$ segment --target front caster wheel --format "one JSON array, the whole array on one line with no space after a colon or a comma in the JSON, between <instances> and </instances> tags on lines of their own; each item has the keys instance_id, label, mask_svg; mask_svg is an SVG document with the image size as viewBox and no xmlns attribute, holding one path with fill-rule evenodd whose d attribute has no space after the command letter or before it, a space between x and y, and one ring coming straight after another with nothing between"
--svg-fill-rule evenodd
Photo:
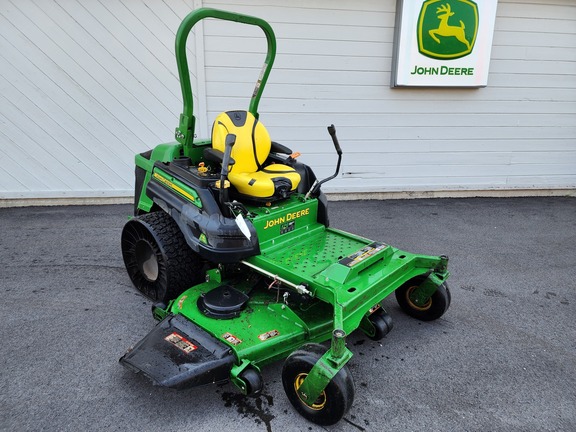
<instances>
[{"instance_id":1,"label":"front caster wheel","mask_svg":"<svg viewBox=\"0 0 576 432\"><path fill-rule=\"evenodd\" d=\"M121 238L122 255L130 278L137 289L153 301L165 303L175 298L186 289L201 282L203 278L199 256L191 250L177 224L167 213L160 211L136 217L130 220L124 227Z\"/></svg>"},{"instance_id":2,"label":"front caster wheel","mask_svg":"<svg viewBox=\"0 0 576 432\"><path fill-rule=\"evenodd\" d=\"M343 367L335 376L312 405L308 405L297 392L312 368L327 350L324 346L316 344L307 344L291 354L285 361L282 372L282 381L287 397L296 410L306 419L319 425L331 425L337 423L346 413L352 405L354 397L354 385L352 376L347 366Z\"/></svg>"},{"instance_id":3,"label":"front caster wheel","mask_svg":"<svg viewBox=\"0 0 576 432\"><path fill-rule=\"evenodd\" d=\"M395 291L396 298L400 306L405 313L413 317L422 321L431 321L440 318L449 308L451 300L450 292L446 283L441 284L428 300L423 305L417 305L412 299L412 294L417 287L423 282L423 278L414 279L403 285Z\"/></svg>"}]
</instances>

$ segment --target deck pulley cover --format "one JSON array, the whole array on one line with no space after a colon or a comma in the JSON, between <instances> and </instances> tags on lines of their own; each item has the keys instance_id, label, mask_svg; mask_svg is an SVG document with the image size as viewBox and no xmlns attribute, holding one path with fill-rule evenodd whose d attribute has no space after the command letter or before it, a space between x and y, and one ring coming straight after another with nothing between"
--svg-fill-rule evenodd
<instances>
[{"instance_id":1,"label":"deck pulley cover","mask_svg":"<svg viewBox=\"0 0 576 432\"><path fill-rule=\"evenodd\" d=\"M203 314L209 317L219 319L229 319L237 317L246 306L249 298L245 293L229 285L222 285L200 296L197 303L198 307Z\"/></svg>"}]
</instances>

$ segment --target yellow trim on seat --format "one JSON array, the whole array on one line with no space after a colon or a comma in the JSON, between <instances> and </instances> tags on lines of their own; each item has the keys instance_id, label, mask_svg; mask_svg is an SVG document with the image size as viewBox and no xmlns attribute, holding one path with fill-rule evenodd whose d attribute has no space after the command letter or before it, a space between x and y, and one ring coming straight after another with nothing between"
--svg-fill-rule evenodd
<instances>
[{"instance_id":1,"label":"yellow trim on seat","mask_svg":"<svg viewBox=\"0 0 576 432\"><path fill-rule=\"evenodd\" d=\"M251 173L234 173L230 172L228 177L231 182L241 194L260 198L271 197L275 194L275 185L272 179L282 177L286 178L291 181L292 186L291 191L295 190L300 180L300 175L292 168L288 166L279 164L275 164L265 168L268 170L274 166L274 170L283 171L292 170L289 172L274 174L258 171Z\"/></svg>"}]
</instances>

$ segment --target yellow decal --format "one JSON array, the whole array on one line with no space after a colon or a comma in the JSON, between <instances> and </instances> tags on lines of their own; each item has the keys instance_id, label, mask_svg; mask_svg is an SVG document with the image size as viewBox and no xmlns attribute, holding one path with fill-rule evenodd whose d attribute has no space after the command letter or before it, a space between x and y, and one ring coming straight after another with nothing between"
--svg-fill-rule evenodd
<instances>
[{"instance_id":1,"label":"yellow decal","mask_svg":"<svg viewBox=\"0 0 576 432\"><path fill-rule=\"evenodd\" d=\"M192 201L196 201L195 200L194 196L175 184L164 177L157 173L154 173L153 176L154 178L167 187L174 190L182 195Z\"/></svg>"},{"instance_id":2,"label":"yellow decal","mask_svg":"<svg viewBox=\"0 0 576 432\"><path fill-rule=\"evenodd\" d=\"M371 308L370 309L368 313L370 315L376 311L380 308L380 304L378 303Z\"/></svg>"},{"instance_id":3,"label":"yellow decal","mask_svg":"<svg viewBox=\"0 0 576 432\"><path fill-rule=\"evenodd\" d=\"M296 212L292 212L278 218L266 221L266 225L264 226L264 230L274 226L293 220L306 216L310 214L310 208L307 208Z\"/></svg>"}]
</instances>

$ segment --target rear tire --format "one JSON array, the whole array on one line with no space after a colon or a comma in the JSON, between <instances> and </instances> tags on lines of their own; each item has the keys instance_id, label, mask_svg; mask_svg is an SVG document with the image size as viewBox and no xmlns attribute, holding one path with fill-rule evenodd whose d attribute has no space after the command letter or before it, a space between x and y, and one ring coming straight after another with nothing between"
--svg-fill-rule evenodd
<instances>
[{"instance_id":1,"label":"rear tire","mask_svg":"<svg viewBox=\"0 0 576 432\"><path fill-rule=\"evenodd\" d=\"M124 227L121 238L121 245L124 262L129 276L136 288L147 297L156 302L166 303L175 298L186 289L203 281L199 256L191 250L177 224L168 214L162 211L158 211L133 218Z\"/></svg>"}]
</instances>

